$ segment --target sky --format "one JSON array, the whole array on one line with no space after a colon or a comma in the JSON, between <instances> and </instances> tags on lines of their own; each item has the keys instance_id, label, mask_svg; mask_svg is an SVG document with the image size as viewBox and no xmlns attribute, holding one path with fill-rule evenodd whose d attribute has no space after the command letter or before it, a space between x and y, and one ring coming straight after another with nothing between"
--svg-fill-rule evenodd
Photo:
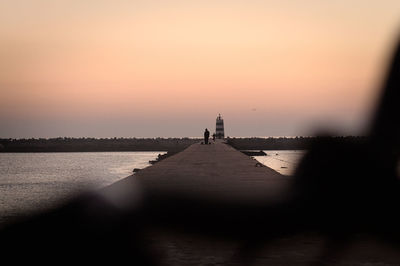
<instances>
[{"instance_id":1,"label":"sky","mask_svg":"<svg viewBox=\"0 0 400 266\"><path fill-rule=\"evenodd\" d=\"M62 137L200 137L205 128L215 131L215 119L220 112L224 119L226 135L231 137L260 136L289 136L310 135L319 130L329 130L336 134L362 134L377 98L384 74L399 31L400 21L400 0L367 1L361 0L321 1L317 0L243 1L194 1L62 0L0 0L0 138Z\"/></svg>"}]
</instances>

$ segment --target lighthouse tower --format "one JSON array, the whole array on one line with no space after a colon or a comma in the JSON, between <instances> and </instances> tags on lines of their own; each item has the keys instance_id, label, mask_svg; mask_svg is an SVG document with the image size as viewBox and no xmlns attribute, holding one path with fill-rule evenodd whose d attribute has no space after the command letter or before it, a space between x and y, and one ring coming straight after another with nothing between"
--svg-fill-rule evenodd
<instances>
[{"instance_id":1,"label":"lighthouse tower","mask_svg":"<svg viewBox=\"0 0 400 266\"><path fill-rule=\"evenodd\" d=\"M219 114L217 118L216 119L216 138L220 139L224 138L225 134L224 133L224 123L222 118L220 114Z\"/></svg>"}]
</instances>

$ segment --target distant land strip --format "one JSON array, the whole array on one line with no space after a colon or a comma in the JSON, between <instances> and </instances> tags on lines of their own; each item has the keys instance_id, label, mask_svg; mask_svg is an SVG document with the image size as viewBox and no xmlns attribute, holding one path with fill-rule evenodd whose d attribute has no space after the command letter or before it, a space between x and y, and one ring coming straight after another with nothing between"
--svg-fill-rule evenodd
<instances>
[{"instance_id":1,"label":"distant land strip","mask_svg":"<svg viewBox=\"0 0 400 266\"><path fill-rule=\"evenodd\" d=\"M200 138L75 138L62 137L46 139L41 138L37 139L33 138L29 139L0 139L0 152L100 152L123 151L166 151L175 153L180 151L195 143L202 141ZM226 138L227 143L238 150L300 150L307 149L310 143L328 138L341 142L350 142L352 143L365 141L365 137L355 136L344 136L342 137L337 136L333 137L296 137L290 138L282 137L278 138L274 137L268 138Z\"/></svg>"}]
</instances>

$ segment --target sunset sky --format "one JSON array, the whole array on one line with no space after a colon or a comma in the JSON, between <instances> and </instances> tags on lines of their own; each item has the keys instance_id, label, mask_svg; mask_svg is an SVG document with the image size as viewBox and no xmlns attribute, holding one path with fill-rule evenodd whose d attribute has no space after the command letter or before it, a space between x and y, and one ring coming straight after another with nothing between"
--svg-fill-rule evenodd
<instances>
[{"instance_id":1,"label":"sunset sky","mask_svg":"<svg viewBox=\"0 0 400 266\"><path fill-rule=\"evenodd\" d=\"M63 1L45 0L0 0L0 137L56 137L60 136L81 137L200 137L206 126L214 132L216 116L221 113L224 118L227 136L291 136L312 134L315 129L328 127L342 134L359 134L375 101L385 68L400 29L400 0L367 1L363 0L309 1L280 0L276 1L165 1L93 0L89 1L67 0Z\"/></svg>"}]
</instances>

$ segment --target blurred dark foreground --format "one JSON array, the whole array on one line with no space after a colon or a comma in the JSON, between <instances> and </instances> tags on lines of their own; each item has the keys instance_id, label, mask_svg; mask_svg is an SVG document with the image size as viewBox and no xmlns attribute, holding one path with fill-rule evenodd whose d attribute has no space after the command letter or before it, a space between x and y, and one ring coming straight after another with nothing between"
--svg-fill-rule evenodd
<instances>
[{"instance_id":1,"label":"blurred dark foreground","mask_svg":"<svg viewBox=\"0 0 400 266\"><path fill-rule=\"evenodd\" d=\"M400 125L397 117L400 112L400 56L397 48L383 87L377 110L365 139L355 143L344 142L339 138L320 137L318 142L309 143L307 153L301 162L294 177L287 200L278 202L267 202L258 205L227 201L209 201L185 195L162 193L155 195L139 189L133 178L128 178L98 192L85 194L58 208L7 226L0 233L0 247L1 257L4 262L53 264L68 263L151 265L171 264L176 265L248 265L255 264L286 265L400 265L400 226L399 146ZM352 243L363 243L354 251Z\"/></svg>"}]
</instances>

